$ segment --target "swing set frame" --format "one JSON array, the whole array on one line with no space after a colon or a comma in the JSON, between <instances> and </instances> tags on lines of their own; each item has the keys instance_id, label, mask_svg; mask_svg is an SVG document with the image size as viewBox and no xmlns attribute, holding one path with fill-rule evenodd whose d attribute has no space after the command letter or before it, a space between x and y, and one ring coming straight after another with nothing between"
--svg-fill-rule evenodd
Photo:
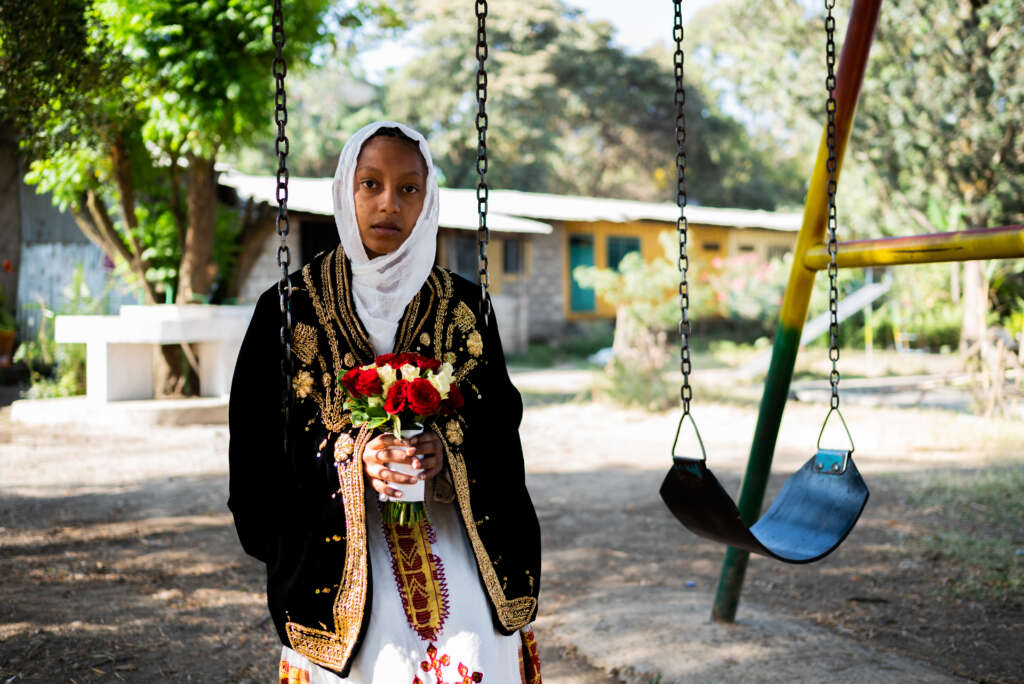
<instances>
[{"instance_id":1,"label":"swing set frame","mask_svg":"<svg viewBox=\"0 0 1024 684\"><path fill-rule=\"evenodd\" d=\"M753 525L760 515L783 412L786 404L802 333L817 272L828 268L829 257L825 240L827 209L827 128L822 134L804 208L802 224L796 240L794 257L783 301L750 452L736 507L746 525ZM1024 257L1024 224L937 234L840 242L835 259L839 267L869 267ZM883 0L854 0L845 38L840 52L836 88L836 183L838 181L873 38ZM750 552L729 546L725 552L712 611L713 621L734 622Z\"/></svg>"}]
</instances>

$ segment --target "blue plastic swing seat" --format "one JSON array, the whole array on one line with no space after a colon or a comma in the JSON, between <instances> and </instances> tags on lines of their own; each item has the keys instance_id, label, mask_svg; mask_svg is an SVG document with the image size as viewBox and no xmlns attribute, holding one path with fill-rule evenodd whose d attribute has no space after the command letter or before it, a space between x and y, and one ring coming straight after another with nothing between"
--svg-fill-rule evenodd
<instances>
[{"instance_id":1,"label":"blue plastic swing seat","mask_svg":"<svg viewBox=\"0 0 1024 684\"><path fill-rule=\"evenodd\" d=\"M768 511L752 526L745 525L736 506L703 460L674 457L674 463L661 486L660 494L670 510L683 525L697 535L754 553L772 557L787 563L808 563L821 559L839 546L856 524L870 493L848 451L819 449L818 453L787 479Z\"/></svg>"}]
</instances>

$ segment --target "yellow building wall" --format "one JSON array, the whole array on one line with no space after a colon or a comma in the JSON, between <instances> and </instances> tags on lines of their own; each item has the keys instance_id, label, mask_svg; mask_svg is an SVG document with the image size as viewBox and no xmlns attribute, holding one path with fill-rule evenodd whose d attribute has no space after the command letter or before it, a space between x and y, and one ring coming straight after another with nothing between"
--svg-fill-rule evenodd
<instances>
[{"instance_id":1,"label":"yellow building wall","mask_svg":"<svg viewBox=\"0 0 1024 684\"><path fill-rule=\"evenodd\" d=\"M573 235L588 235L594 238L594 266L608 268L608 237L634 237L640 240L642 257L647 262L665 255L658 237L665 233L670 233L675 242L676 225L650 221L622 222L596 221L591 222L565 222L563 233L564 312L567 320L575 321L614 318L616 308L598 295L595 300L595 310L591 312L571 311L571 275L569 241ZM715 257L726 258L750 251L756 253L761 261L793 249L797 232L776 231L761 229L744 229L689 223L688 252L692 264L698 268L707 267Z\"/></svg>"},{"instance_id":2,"label":"yellow building wall","mask_svg":"<svg viewBox=\"0 0 1024 684\"><path fill-rule=\"evenodd\" d=\"M510 285L523 282L529 277L531 269L531 236L526 234L498 235L492 231L489 238L487 250L488 264L489 292L495 295L501 294ZM451 229L440 229L438 235L436 263L440 266L451 269L454 265L450 261L452 242L456 235L471 235L475 241L477 232L461 231L457 232ZM505 242L511 239L519 239L522 245L522 272L517 274L505 273L503 269Z\"/></svg>"}]
</instances>

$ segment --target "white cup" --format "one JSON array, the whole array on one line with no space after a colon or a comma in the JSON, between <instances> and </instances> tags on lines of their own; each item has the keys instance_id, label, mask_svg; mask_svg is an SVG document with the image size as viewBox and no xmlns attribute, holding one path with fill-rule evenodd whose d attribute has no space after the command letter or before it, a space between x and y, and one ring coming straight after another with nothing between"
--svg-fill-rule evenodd
<instances>
[{"instance_id":1,"label":"white cup","mask_svg":"<svg viewBox=\"0 0 1024 684\"><path fill-rule=\"evenodd\" d=\"M425 481L421 480L413 484L389 483L389 487L402 492L402 496L397 498L388 497L388 501L411 502L422 502L425 498ZM395 472L412 475L418 475L424 471L417 469L409 465L400 463L388 463L386 467ZM401 435L404 440L423 433L423 428L401 430Z\"/></svg>"}]
</instances>

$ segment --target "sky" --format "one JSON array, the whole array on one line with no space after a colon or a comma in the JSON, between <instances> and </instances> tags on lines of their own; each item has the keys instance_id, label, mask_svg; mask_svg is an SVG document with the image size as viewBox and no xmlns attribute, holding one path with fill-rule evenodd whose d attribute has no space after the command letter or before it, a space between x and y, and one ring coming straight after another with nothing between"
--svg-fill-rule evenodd
<instances>
[{"instance_id":1,"label":"sky","mask_svg":"<svg viewBox=\"0 0 1024 684\"><path fill-rule=\"evenodd\" d=\"M616 29L616 41L629 52L638 53L659 42L667 45L671 41L673 20L673 3L669 0L566 0L566 4L580 8L589 19L609 21ZM364 52L359 60L371 81L376 81L389 68L399 66L413 57L413 50L396 41L387 41L375 49ZM702 8L713 4L718 0L683 0L683 16L684 24Z\"/></svg>"},{"instance_id":2,"label":"sky","mask_svg":"<svg viewBox=\"0 0 1024 684\"><path fill-rule=\"evenodd\" d=\"M673 3L669 0L567 0L567 4L583 9L587 17L596 20L604 19L610 21L617 30L616 35L618 43L632 52L639 52L658 42L667 44L671 41L673 20ZM717 0L683 0L683 17L684 25L702 8L714 4Z\"/></svg>"}]
</instances>

